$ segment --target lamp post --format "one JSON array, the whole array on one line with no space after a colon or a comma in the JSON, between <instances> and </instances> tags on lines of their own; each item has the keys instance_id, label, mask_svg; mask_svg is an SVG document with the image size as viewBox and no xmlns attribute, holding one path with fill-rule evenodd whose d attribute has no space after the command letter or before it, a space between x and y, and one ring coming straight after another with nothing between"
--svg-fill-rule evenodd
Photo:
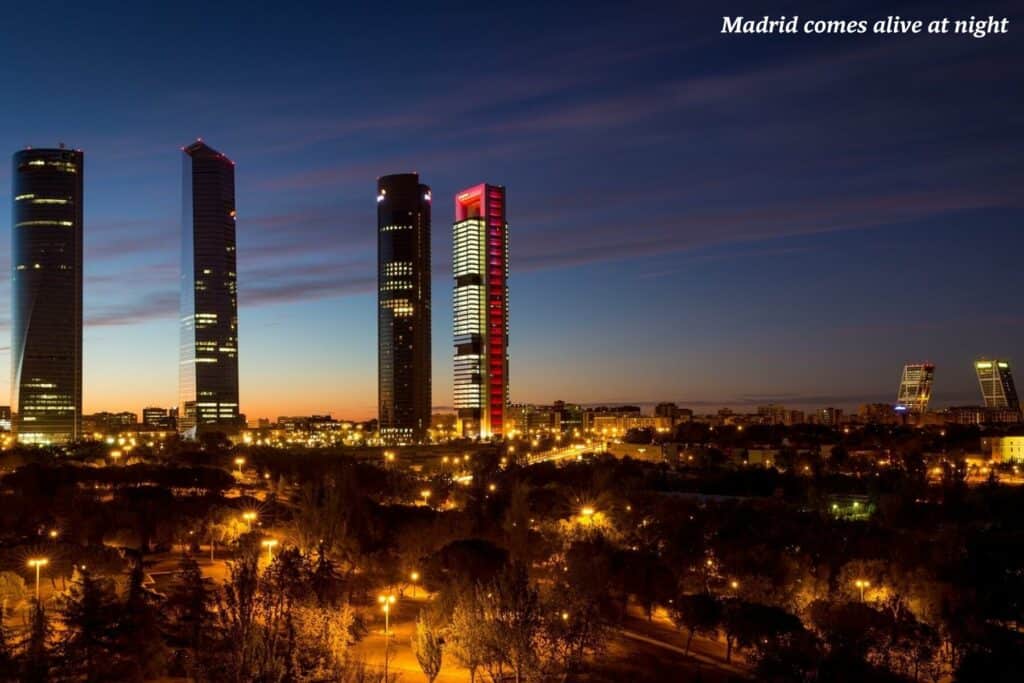
<instances>
[{"instance_id":1,"label":"lamp post","mask_svg":"<svg viewBox=\"0 0 1024 683\"><path fill-rule=\"evenodd\" d=\"M245 463L245 457L236 457L234 460L234 464L237 466L238 476L241 477L243 476L242 468Z\"/></svg>"},{"instance_id":2,"label":"lamp post","mask_svg":"<svg viewBox=\"0 0 1024 683\"><path fill-rule=\"evenodd\" d=\"M267 548L268 556L268 563L272 563L273 559L273 549L279 542L275 539L267 539L262 541L262 546Z\"/></svg>"},{"instance_id":3,"label":"lamp post","mask_svg":"<svg viewBox=\"0 0 1024 683\"><path fill-rule=\"evenodd\" d=\"M382 594L378 596L378 601L381 605L385 616L385 630L384 634L385 638L384 669L384 680L388 681L388 670L389 648L390 639L389 630L389 615L391 606L397 601L393 594Z\"/></svg>"},{"instance_id":4,"label":"lamp post","mask_svg":"<svg viewBox=\"0 0 1024 683\"><path fill-rule=\"evenodd\" d=\"M36 599L38 604L40 597L40 569L48 564L48 558L34 558L28 560L28 566L35 568L35 579Z\"/></svg>"},{"instance_id":5,"label":"lamp post","mask_svg":"<svg viewBox=\"0 0 1024 683\"><path fill-rule=\"evenodd\" d=\"M425 489L420 491L420 495L423 499L423 505L427 507L429 499L431 495L431 490Z\"/></svg>"},{"instance_id":6,"label":"lamp post","mask_svg":"<svg viewBox=\"0 0 1024 683\"><path fill-rule=\"evenodd\" d=\"M252 532L252 525L253 521L257 518L256 512L251 511L247 511L242 514L243 519L247 524L247 532Z\"/></svg>"},{"instance_id":7,"label":"lamp post","mask_svg":"<svg viewBox=\"0 0 1024 683\"><path fill-rule=\"evenodd\" d=\"M420 577L419 573L416 571L412 571L410 575L410 580L412 584L413 598L417 597L416 596L416 587Z\"/></svg>"},{"instance_id":8,"label":"lamp post","mask_svg":"<svg viewBox=\"0 0 1024 683\"><path fill-rule=\"evenodd\" d=\"M867 589L871 585L869 581L859 579L854 582L855 586L859 588L861 601L864 602L864 593L866 587Z\"/></svg>"}]
</instances>

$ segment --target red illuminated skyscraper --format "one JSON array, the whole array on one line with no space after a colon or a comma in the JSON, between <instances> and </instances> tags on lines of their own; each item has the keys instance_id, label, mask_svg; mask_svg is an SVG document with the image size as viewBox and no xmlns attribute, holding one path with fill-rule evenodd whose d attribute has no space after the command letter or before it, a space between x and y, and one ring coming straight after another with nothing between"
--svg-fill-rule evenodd
<instances>
[{"instance_id":1,"label":"red illuminated skyscraper","mask_svg":"<svg viewBox=\"0 0 1024 683\"><path fill-rule=\"evenodd\" d=\"M455 199L453 274L455 279L453 306L454 358L454 404L457 411L460 431L465 435L487 438L505 435L506 407L508 403L508 227L506 220L505 187L481 184L458 193Z\"/></svg>"}]
</instances>

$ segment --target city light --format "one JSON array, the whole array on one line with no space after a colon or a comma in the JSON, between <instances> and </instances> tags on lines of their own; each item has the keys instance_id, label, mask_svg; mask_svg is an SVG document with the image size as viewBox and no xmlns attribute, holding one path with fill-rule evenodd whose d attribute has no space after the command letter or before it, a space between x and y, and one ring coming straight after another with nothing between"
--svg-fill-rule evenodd
<instances>
[{"instance_id":1,"label":"city light","mask_svg":"<svg viewBox=\"0 0 1024 683\"><path fill-rule=\"evenodd\" d=\"M278 541L275 539L266 539L261 542L263 547L267 548L268 556L268 562L271 563L273 562L273 548L278 545Z\"/></svg>"}]
</instances>

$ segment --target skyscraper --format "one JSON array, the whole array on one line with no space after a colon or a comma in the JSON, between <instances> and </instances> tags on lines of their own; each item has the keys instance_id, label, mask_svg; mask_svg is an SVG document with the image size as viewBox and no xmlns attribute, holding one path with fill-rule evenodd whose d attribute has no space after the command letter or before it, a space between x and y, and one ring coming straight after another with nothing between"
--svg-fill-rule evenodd
<instances>
[{"instance_id":1,"label":"skyscraper","mask_svg":"<svg viewBox=\"0 0 1024 683\"><path fill-rule=\"evenodd\" d=\"M239 416L235 196L233 162L200 140L183 149L182 267L180 306L179 431L192 436L204 431L232 431L242 426Z\"/></svg>"},{"instance_id":2,"label":"skyscraper","mask_svg":"<svg viewBox=\"0 0 1024 683\"><path fill-rule=\"evenodd\" d=\"M935 365L928 363L905 364L896 402L896 410L910 414L921 415L927 412L933 382Z\"/></svg>"},{"instance_id":3,"label":"skyscraper","mask_svg":"<svg viewBox=\"0 0 1024 683\"><path fill-rule=\"evenodd\" d=\"M455 200L453 274L455 281L453 306L454 360L454 403L458 415L460 432L464 435L488 438L505 434L505 418L508 401L508 225L506 221L505 187L481 184L457 194Z\"/></svg>"},{"instance_id":4,"label":"skyscraper","mask_svg":"<svg viewBox=\"0 0 1024 683\"><path fill-rule=\"evenodd\" d=\"M13 428L19 441L27 443L56 443L78 439L81 429L82 383L82 274L84 154L80 151L61 148L54 149L27 149L16 153L13 158L12 264L13 298L11 407L14 413Z\"/></svg>"},{"instance_id":5,"label":"skyscraper","mask_svg":"<svg viewBox=\"0 0 1024 683\"><path fill-rule=\"evenodd\" d=\"M1002 408L1019 412L1020 406L1009 364L1006 360L988 359L983 358L975 361L975 368L984 402L986 408Z\"/></svg>"},{"instance_id":6,"label":"skyscraper","mask_svg":"<svg viewBox=\"0 0 1024 683\"><path fill-rule=\"evenodd\" d=\"M378 236L378 369L379 431L382 441L391 444L420 442L431 425L432 388L431 379L431 192L428 186L420 183L417 173L387 175L378 179L377 194Z\"/></svg>"}]
</instances>

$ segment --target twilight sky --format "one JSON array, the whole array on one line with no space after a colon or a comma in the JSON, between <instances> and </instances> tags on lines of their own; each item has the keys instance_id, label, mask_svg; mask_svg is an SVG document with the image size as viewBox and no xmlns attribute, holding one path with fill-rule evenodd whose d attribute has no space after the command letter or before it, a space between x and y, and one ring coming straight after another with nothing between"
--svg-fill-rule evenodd
<instances>
[{"instance_id":1,"label":"twilight sky","mask_svg":"<svg viewBox=\"0 0 1024 683\"><path fill-rule=\"evenodd\" d=\"M979 402L970 360L985 353L1024 363L1024 318L1021 313L1024 200L1024 56L1020 4L1005 2L950 3L772 2L772 12L811 18L1010 16L1010 35L978 40L961 36L720 36L721 13L744 14L744 3L692 3L475 3L269 3L253 2L78 3L55 12L46 2L7 7L0 35L0 151L65 142L86 152L84 411L176 404L181 147L199 136L236 161L242 405L249 418L318 412L363 419L376 413L375 179L380 174L417 170L434 191L434 404L447 407L451 393L451 195L483 180L508 186L511 256L511 390L513 402L642 402L672 400L700 409L778 401L794 406L894 401L902 363L912 359L936 362L936 404ZM10 286L0 282L0 396L8 396ZM0 165L0 197L10 203L10 161Z\"/></svg>"}]
</instances>

